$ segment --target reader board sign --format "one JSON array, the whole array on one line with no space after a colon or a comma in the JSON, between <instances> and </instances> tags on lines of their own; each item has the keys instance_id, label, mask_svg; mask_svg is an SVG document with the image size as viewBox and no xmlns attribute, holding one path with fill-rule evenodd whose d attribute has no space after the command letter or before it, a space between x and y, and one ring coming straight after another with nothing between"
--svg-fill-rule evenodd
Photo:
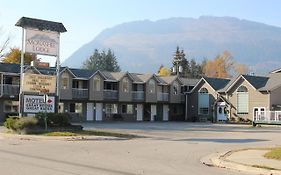
<instances>
[{"instance_id":1,"label":"reader board sign","mask_svg":"<svg viewBox=\"0 0 281 175\"><path fill-rule=\"evenodd\" d=\"M53 56L57 56L58 55L59 43L59 33L55 32L46 31L34 30L30 29L26 29L25 48L25 52L33 53L38 54Z\"/></svg>"},{"instance_id":2,"label":"reader board sign","mask_svg":"<svg viewBox=\"0 0 281 175\"><path fill-rule=\"evenodd\" d=\"M24 113L36 113L43 112L54 113L55 111L55 97L53 96L49 96L46 102L44 102L44 96L42 95L43 96L28 95L24 95L24 103L23 101L24 107ZM46 111L45 109L46 106Z\"/></svg>"},{"instance_id":3,"label":"reader board sign","mask_svg":"<svg viewBox=\"0 0 281 175\"><path fill-rule=\"evenodd\" d=\"M23 77L23 92L40 92L51 93L55 93L56 87L56 76L54 76L38 74L24 73Z\"/></svg>"}]
</instances>

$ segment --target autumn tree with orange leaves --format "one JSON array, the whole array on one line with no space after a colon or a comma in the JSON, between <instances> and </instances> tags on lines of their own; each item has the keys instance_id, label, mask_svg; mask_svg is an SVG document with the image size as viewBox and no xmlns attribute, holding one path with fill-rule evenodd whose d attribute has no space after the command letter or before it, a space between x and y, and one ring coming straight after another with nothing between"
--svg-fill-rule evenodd
<instances>
[{"instance_id":1,"label":"autumn tree with orange leaves","mask_svg":"<svg viewBox=\"0 0 281 175\"><path fill-rule=\"evenodd\" d=\"M11 48L9 52L5 55L4 56L2 60L0 60L4 63L9 63L20 64L21 54L21 50L17 48ZM37 60L36 59L36 55L35 54L25 53L24 56L24 64L26 64L30 65L31 61Z\"/></svg>"},{"instance_id":2,"label":"autumn tree with orange leaves","mask_svg":"<svg viewBox=\"0 0 281 175\"><path fill-rule=\"evenodd\" d=\"M232 55L227 51L224 51L223 54L216 56L214 60L207 60L203 67L203 71L204 75L209 77L224 78L228 78L232 77L233 74L244 74L248 72L248 69L246 65L236 63L233 59Z\"/></svg>"}]
</instances>

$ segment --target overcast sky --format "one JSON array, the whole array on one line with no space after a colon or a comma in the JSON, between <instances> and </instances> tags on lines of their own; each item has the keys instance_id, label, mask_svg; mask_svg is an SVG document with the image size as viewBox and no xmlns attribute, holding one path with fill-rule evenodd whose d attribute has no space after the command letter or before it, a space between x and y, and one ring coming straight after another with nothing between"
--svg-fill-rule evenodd
<instances>
[{"instance_id":1,"label":"overcast sky","mask_svg":"<svg viewBox=\"0 0 281 175\"><path fill-rule=\"evenodd\" d=\"M159 19L175 17L190 17L197 18L201 16L230 16L268 24L281 27L281 0L78 0L0 0L0 25L3 29L6 35L10 35L12 39L10 46L21 47L21 29L13 25L23 16L61 22L64 24L68 32L61 35L61 59L62 61L69 57L72 53L83 45L90 41L103 30L118 24L131 21L148 19L154 21Z\"/></svg>"}]
</instances>

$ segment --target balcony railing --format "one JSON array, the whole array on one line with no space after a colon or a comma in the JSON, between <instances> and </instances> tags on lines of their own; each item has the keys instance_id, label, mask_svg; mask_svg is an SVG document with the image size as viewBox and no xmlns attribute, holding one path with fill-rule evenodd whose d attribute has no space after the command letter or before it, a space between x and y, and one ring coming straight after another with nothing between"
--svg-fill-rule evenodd
<instances>
[{"instance_id":1,"label":"balcony railing","mask_svg":"<svg viewBox=\"0 0 281 175\"><path fill-rule=\"evenodd\" d=\"M88 89L76 88L72 88L72 98L81 99L89 98L88 97Z\"/></svg>"},{"instance_id":2,"label":"balcony railing","mask_svg":"<svg viewBox=\"0 0 281 175\"><path fill-rule=\"evenodd\" d=\"M133 91L132 94L133 100L136 101L143 101L144 99L144 91Z\"/></svg>"},{"instance_id":3,"label":"balcony railing","mask_svg":"<svg viewBox=\"0 0 281 175\"><path fill-rule=\"evenodd\" d=\"M256 123L267 123L271 124L272 122L272 124L277 123L281 124L281 111L264 111L258 112L258 110L255 114L254 112L253 121Z\"/></svg>"},{"instance_id":4,"label":"balcony railing","mask_svg":"<svg viewBox=\"0 0 281 175\"><path fill-rule=\"evenodd\" d=\"M118 98L118 91L116 90L109 90L105 89L104 92L104 99L111 100L117 100Z\"/></svg>"},{"instance_id":5,"label":"balcony railing","mask_svg":"<svg viewBox=\"0 0 281 175\"><path fill-rule=\"evenodd\" d=\"M19 85L7 84L3 84L3 95L7 95L12 96L19 95L19 91L20 91Z\"/></svg>"},{"instance_id":6,"label":"balcony railing","mask_svg":"<svg viewBox=\"0 0 281 175\"><path fill-rule=\"evenodd\" d=\"M169 100L169 93L165 93L159 92L157 94L157 101L165 101L165 102Z\"/></svg>"}]
</instances>

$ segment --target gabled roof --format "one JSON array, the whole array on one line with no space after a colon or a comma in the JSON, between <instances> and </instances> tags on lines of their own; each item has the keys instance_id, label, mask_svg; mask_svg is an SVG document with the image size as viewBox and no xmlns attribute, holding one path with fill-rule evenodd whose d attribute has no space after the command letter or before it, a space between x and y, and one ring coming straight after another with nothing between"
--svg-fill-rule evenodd
<instances>
[{"instance_id":1,"label":"gabled roof","mask_svg":"<svg viewBox=\"0 0 281 175\"><path fill-rule=\"evenodd\" d=\"M137 76L141 74L138 73L130 73L130 74L133 79L133 83L145 83Z\"/></svg>"},{"instance_id":2,"label":"gabled roof","mask_svg":"<svg viewBox=\"0 0 281 175\"><path fill-rule=\"evenodd\" d=\"M18 64L1 63L0 66L0 72L11 73L15 73L19 74L20 72L20 65Z\"/></svg>"},{"instance_id":3,"label":"gabled roof","mask_svg":"<svg viewBox=\"0 0 281 175\"><path fill-rule=\"evenodd\" d=\"M265 86L269 78L267 77L257 76L245 75L241 75L256 89L257 89L261 88Z\"/></svg>"},{"instance_id":4,"label":"gabled roof","mask_svg":"<svg viewBox=\"0 0 281 175\"><path fill-rule=\"evenodd\" d=\"M277 68L279 69L276 69L270 72L270 74L275 73L281 73L281 68Z\"/></svg>"},{"instance_id":5,"label":"gabled roof","mask_svg":"<svg viewBox=\"0 0 281 175\"><path fill-rule=\"evenodd\" d=\"M62 23L50 21L38 19L25 17L23 17L18 20L18 22L14 25L19 26L25 28L34 28L40 30L46 30L60 32L60 33L65 32L67 31L63 24Z\"/></svg>"},{"instance_id":6,"label":"gabled roof","mask_svg":"<svg viewBox=\"0 0 281 175\"><path fill-rule=\"evenodd\" d=\"M76 78L89 79L94 73L94 71L83 69L79 69L69 68L70 71L74 74Z\"/></svg>"},{"instance_id":7,"label":"gabled roof","mask_svg":"<svg viewBox=\"0 0 281 175\"><path fill-rule=\"evenodd\" d=\"M183 83L183 85L190 86L194 86L201 80L199 79L185 78L180 78Z\"/></svg>"},{"instance_id":8,"label":"gabled roof","mask_svg":"<svg viewBox=\"0 0 281 175\"><path fill-rule=\"evenodd\" d=\"M230 79L219 78L203 77L203 79L207 82L208 82L209 85L216 91L217 91L224 88L230 81Z\"/></svg>"},{"instance_id":9,"label":"gabled roof","mask_svg":"<svg viewBox=\"0 0 281 175\"><path fill-rule=\"evenodd\" d=\"M160 76L162 77L158 77L161 81L161 79L164 80L165 84L171 85L169 84L171 84L176 80L178 79L182 85L183 83L179 77L177 76L162 76L164 77Z\"/></svg>"},{"instance_id":10,"label":"gabled roof","mask_svg":"<svg viewBox=\"0 0 281 175\"><path fill-rule=\"evenodd\" d=\"M268 75L269 78L264 87L263 87L258 90L263 91L271 91L275 89L280 87L281 85L281 73L273 73Z\"/></svg>"}]
</instances>

